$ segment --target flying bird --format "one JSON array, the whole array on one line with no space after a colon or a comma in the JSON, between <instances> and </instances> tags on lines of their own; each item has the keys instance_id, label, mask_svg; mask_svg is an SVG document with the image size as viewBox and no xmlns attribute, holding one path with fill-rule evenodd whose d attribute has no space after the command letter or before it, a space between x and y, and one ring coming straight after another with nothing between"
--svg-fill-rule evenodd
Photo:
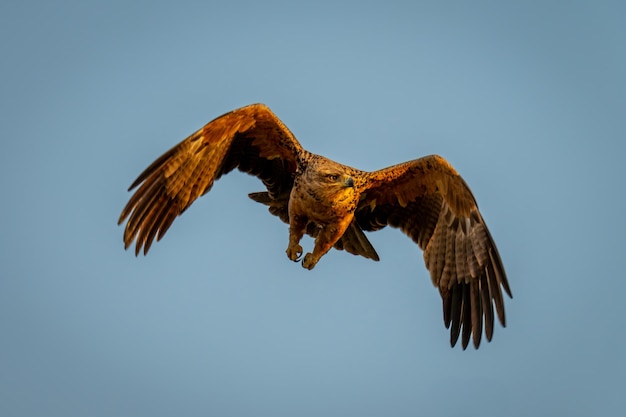
<instances>
[{"instance_id":1,"label":"flying bird","mask_svg":"<svg viewBox=\"0 0 626 417\"><path fill-rule=\"evenodd\" d=\"M153 242L162 238L177 216L181 215L196 199L209 191L217 179L236 168L259 178L268 190L249 194L250 198L269 207L269 212L289 225L289 238L286 254L291 261L301 261L303 268L312 269L332 247L378 261L379 256L363 231L376 231L388 226L400 229L422 249L426 267L442 298L444 324L450 331L450 344L454 347L461 334L463 350L472 338L475 348L479 348L483 327L488 342L492 339L494 324L494 307L503 328L506 324L502 288L511 298L511 292L500 256L468 186L454 168L441 156L431 155L372 172L361 171L305 150L281 120L265 104L253 104L229 112L213 120L161 156L145 169L131 185L129 191L138 187L121 213L118 224L125 222L124 241L126 249L135 241L135 254L147 253ZM305 233L314 238L314 250L305 254L299 242Z\"/></svg>"}]
</instances>

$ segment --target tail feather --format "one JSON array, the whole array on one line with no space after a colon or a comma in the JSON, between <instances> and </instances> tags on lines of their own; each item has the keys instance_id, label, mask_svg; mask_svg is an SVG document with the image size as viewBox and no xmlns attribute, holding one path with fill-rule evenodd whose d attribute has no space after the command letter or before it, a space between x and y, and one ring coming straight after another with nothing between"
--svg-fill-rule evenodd
<instances>
[{"instance_id":1,"label":"tail feather","mask_svg":"<svg viewBox=\"0 0 626 417\"><path fill-rule=\"evenodd\" d=\"M352 254L364 256L366 258L376 261L380 259L376 251L365 235L363 231L354 219L348 228L340 239L335 245L335 249L343 249Z\"/></svg>"}]
</instances>

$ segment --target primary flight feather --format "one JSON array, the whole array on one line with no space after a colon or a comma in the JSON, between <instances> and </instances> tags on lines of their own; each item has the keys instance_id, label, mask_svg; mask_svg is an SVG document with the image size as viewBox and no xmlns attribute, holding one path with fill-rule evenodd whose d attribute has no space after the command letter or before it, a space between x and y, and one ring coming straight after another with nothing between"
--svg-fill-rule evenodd
<instances>
[{"instance_id":1,"label":"primary flight feather","mask_svg":"<svg viewBox=\"0 0 626 417\"><path fill-rule=\"evenodd\" d=\"M506 324L502 290L512 296L500 256L468 186L451 165L440 156L432 155L372 172L362 171L306 151L279 118L264 104L252 104L225 114L213 120L158 158L131 184L129 191L138 187L121 213L118 224L125 222L124 241L127 249L135 240L135 254L148 251L153 241L161 239L176 217L183 213L196 199L209 191L217 179L236 168L259 178L268 191L249 194L252 199L269 207L269 211L289 225L289 242L286 252L290 260L301 261L304 268L311 269L332 247L378 261L379 257L363 231L377 231L387 225L401 229L424 251L424 261L443 300L444 323L451 331L451 346L455 345L460 335L464 350L472 338L475 348L479 346L483 329L488 341L493 337L494 309L502 325ZM313 251L305 254L299 242L305 233L315 238Z\"/></svg>"}]
</instances>

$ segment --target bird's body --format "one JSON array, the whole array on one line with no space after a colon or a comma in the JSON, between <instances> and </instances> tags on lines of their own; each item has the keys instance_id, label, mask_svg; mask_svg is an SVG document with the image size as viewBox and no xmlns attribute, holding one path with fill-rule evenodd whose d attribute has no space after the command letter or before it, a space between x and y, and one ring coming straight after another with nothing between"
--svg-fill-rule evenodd
<instances>
[{"instance_id":1,"label":"bird's body","mask_svg":"<svg viewBox=\"0 0 626 417\"><path fill-rule=\"evenodd\" d=\"M318 155L310 155L307 163L302 165L294 177L294 184L291 191L288 207L289 221L289 245L287 249L287 256L294 261L298 261L302 252L302 248L299 244L300 240L305 233L309 224L318 229L313 252L308 254L304 257L302 266L311 270L319 260L342 236L353 220L360 196L359 184L354 181L357 171Z\"/></svg>"},{"instance_id":2,"label":"bird's body","mask_svg":"<svg viewBox=\"0 0 626 417\"><path fill-rule=\"evenodd\" d=\"M468 187L451 165L438 155L428 156L373 172L361 171L306 151L282 122L264 104L252 104L218 117L161 156L140 175L130 188L139 187L122 212L119 223L128 218L124 238L126 248L136 239L136 253L147 252L155 238L159 240L175 219L197 198L210 190L215 180L236 167L261 179L268 191L250 194L251 199L269 206L270 212L289 224L288 259L299 261L304 253L299 241L305 233L315 237L314 249L302 257L302 266L311 270L332 247L375 260L380 258L363 232L379 230L387 225L399 228L424 250L424 259L434 285L438 287L443 300L444 322L451 330L451 344L455 344L462 330L463 348L468 345L472 333L475 347L479 346L484 322L487 339L491 339L493 329L494 305L501 323L505 324L502 288L511 295L500 257Z\"/></svg>"}]
</instances>

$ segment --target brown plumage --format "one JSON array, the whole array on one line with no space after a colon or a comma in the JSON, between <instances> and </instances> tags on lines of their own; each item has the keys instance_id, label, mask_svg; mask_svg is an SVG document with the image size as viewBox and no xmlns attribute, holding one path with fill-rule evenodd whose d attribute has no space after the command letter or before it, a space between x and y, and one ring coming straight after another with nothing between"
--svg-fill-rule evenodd
<instances>
[{"instance_id":1,"label":"brown plumage","mask_svg":"<svg viewBox=\"0 0 626 417\"><path fill-rule=\"evenodd\" d=\"M270 212L289 225L288 258L294 261L302 260L302 266L310 270L331 247L378 261L379 257L363 231L377 231L388 225L403 230L424 252L424 259L434 284L442 296L445 326L451 329L451 346L461 337L464 350L472 337L476 349L480 344L483 327L488 341L493 337L494 306L500 322L506 326L502 290L512 296L499 254L468 186L450 164L440 156L428 156L373 172L360 171L306 151L282 122L264 104L254 104L227 113L215 119L161 156L139 175L128 190L138 187L121 214L118 225L127 220L124 235L126 249L135 241L135 254L148 251L153 241L161 239L176 217L183 213L196 199L210 190L214 181L235 168L256 176L264 183L268 191L249 194L252 199L268 206ZM314 250L302 258L303 250L299 243L305 232L315 238Z\"/></svg>"}]
</instances>

